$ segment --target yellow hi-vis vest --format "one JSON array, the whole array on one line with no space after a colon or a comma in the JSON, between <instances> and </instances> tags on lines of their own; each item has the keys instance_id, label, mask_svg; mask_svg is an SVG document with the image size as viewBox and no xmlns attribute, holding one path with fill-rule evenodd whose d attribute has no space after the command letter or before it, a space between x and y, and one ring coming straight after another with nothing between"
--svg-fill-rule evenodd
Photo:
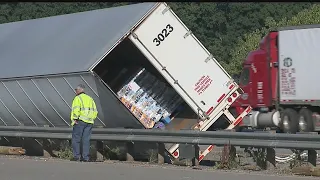
<instances>
[{"instance_id":1,"label":"yellow hi-vis vest","mask_svg":"<svg viewBox=\"0 0 320 180\"><path fill-rule=\"evenodd\" d=\"M98 113L95 102L94 101L91 97L83 93L82 93L74 97L72 104L71 119L71 123L72 127L75 123L75 119L76 121L77 119L90 124L94 124L94 121L97 117Z\"/></svg>"}]
</instances>

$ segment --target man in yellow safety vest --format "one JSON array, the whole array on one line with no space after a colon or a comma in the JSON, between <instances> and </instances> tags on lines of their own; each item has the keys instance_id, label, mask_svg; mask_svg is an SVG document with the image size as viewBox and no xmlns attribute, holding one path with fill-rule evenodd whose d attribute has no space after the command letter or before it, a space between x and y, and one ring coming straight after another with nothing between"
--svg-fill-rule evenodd
<instances>
[{"instance_id":1,"label":"man in yellow safety vest","mask_svg":"<svg viewBox=\"0 0 320 180\"><path fill-rule=\"evenodd\" d=\"M89 161L90 141L92 129L94 121L97 117L98 112L93 98L88 95L84 93L85 86L81 84L75 89L76 95L73 100L72 104L71 119L71 126L73 126L72 139L73 161L81 161L80 144L82 138L82 161Z\"/></svg>"}]
</instances>

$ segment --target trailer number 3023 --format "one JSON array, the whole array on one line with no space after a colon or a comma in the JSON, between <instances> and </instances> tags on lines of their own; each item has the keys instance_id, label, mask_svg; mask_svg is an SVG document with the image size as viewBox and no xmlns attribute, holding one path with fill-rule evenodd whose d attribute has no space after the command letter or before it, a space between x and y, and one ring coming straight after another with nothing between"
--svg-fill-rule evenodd
<instances>
[{"instance_id":1,"label":"trailer number 3023","mask_svg":"<svg viewBox=\"0 0 320 180\"><path fill-rule=\"evenodd\" d=\"M157 37L156 36L153 40L154 44L155 42L157 47L158 46L162 43L161 42L165 40L173 30L174 28L169 24L163 29L162 29L161 33L158 34Z\"/></svg>"}]
</instances>

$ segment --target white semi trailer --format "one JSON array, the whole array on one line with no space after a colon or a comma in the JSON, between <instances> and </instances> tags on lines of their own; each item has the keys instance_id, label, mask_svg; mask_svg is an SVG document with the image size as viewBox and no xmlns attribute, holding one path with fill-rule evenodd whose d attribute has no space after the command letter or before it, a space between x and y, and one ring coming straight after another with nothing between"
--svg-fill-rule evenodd
<instances>
[{"instance_id":1,"label":"white semi trailer","mask_svg":"<svg viewBox=\"0 0 320 180\"><path fill-rule=\"evenodd\" d=\"M96 100L99 113L95 126L110 127L143 128L150 128L150 117L144 118L137 117L143 114L144 108L138 116L132 106L124 105L118 92L139 72L144 69L168 88L172 89L182 100L180 104L184 105L186 109L176 112L170 119L166 129L197 129L204 131L210 129L231 129L238 125L250 111L252 107L248 107L235 118L229 111L229 107L240 96L242 92L238 85L221 66L214 57L184 24L166 3L145 3L45 18L9 23L0 25L0 63L0 118L3 125L51 126L70 126L69 116L71 103L74 96L74 88L77 84L82 83L88 85L87 92ZM175 158L179 157L179 144L169 144L166 149ZM212 145L200 148L200 161L213 149ZM222 122L219 126L218 120L226 122L227 126ZM152 98L160 97L159 93Z\"/></svg>"}]
</instances>

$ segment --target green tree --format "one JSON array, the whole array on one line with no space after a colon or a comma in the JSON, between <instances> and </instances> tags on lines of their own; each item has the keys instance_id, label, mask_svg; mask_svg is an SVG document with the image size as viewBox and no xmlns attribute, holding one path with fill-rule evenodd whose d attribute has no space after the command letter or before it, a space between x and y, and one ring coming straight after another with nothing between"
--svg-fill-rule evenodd
<instances>
[{"instance_id":1,"label":"green tree","mask_svg":"<svg viewBox=\"0 0 320 180\"><path fill-rule=\"evenodd\" d=\"M265 23L265 19L268 17L272 17L275 21L279 21L285 17L289 19L304 9L310 8L312 4L310 3L229 3L223 7L222 5L221 5L224 10L226 18L226 27L225 31L222 31L219 39L222 39L221 43L223 48L221 51L225 53L216 58L229 63L231 59L231 50L237 47L236 41L240 38L244 38L244 35L255 30L256 29L260 29L266 26Z\"/></svg>"},{"instance_id":2,"label":"green tree","mask_svg":"<svg viewBox=\"0 0 320 180\"><path fill-rule=\"evenodd\" d=\"M265 22L266 26L260 29L258 29L250 33L244 35L244 39L240 38L236 44L235 48L231 52L231 62L225 67L229 73L234 74L240 74L242 67L242 63L246 57L249 52L258 48L260 40L271 30L275 30L279 27L292 26L301 25L316 24L320 24L320 4L314 4L310 9L306 9L302 11L292 18L290 19L284 18L277 22L271 17L266 18Z\"/></svg>"},{"instance_id":3,"label":"green tree","mask_svg":"<svg viewBox=\"0 0 320 180\"><path fill-rule=\"evenodd\" d=\"M54 2L50 3L42 2L37 3L33 2L26 2L21 3L4 3L0 4L0 24L3 23L33 19L46 17L73 13L93 10L98 9L113 7L117 6L131 4L127 2L111 2L113 3L105 2L100 2L102 3L97 2L93 3L89 2Z\"/></svg>"},{"instance_id":4,"label":"green tree","mask_svg":"<svg viewBox=\"0 0 320 180\"><path fill-rule=\"evenodd\" d=\"M208 49L220 63L225 64L229 63L231 58L230 51L235 48L237 39L247 33L261 28L265 26L265 21L266 17L271 17L277 21L279 21L284 17L291 18L303 9L310 8L312 4L310 3L215 3L209 2L205 3L187 2L182 2L178 3L168 3L176 13L187 26L188 28L192 30L197 37Z\"/></svg>"}]
</instances>

